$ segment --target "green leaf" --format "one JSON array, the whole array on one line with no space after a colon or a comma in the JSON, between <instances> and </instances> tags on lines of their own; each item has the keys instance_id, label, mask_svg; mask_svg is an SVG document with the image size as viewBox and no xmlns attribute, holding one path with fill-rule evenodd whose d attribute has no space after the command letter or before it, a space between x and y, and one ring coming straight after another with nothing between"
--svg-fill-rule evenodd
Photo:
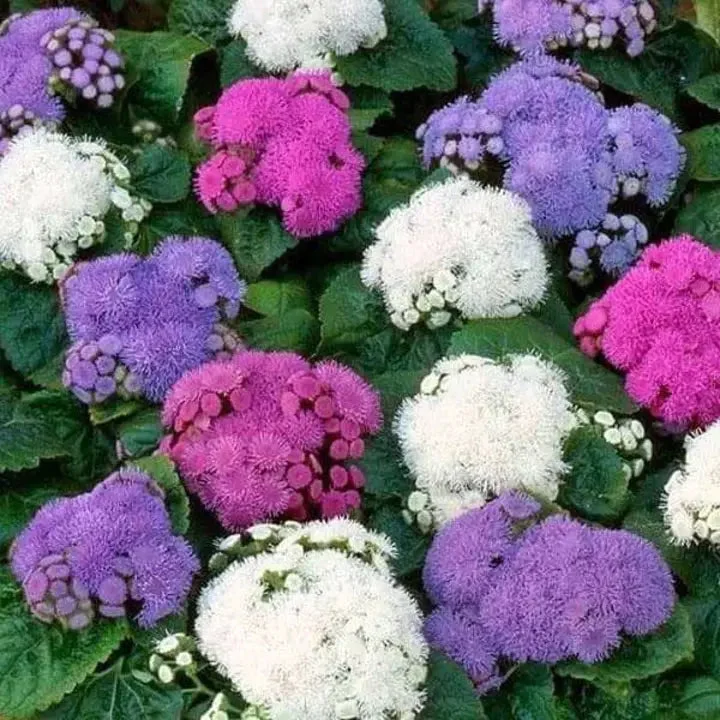
<instances>
[{"instance_id":1,"label":"green leaf","mask_svg":"<svg viewBox=\"0 0 720 720\"><path fill-rule=\"evenodd\" d=\"M148 33L125 30L116 30L117 48L124 54L129 71L137 77L137 81L128 90L128 101L163 124L171 126L176 123L183 105L193 62L196 57L210 50L210 46L203 40L193 36L161 31Z\"/></svg>"},{"instance_id":2,"label":"green leaf","mask_svg":"<svg viewBox=\"0 0 720 720\"><path fill-rule=\"evenodd\" d=\"M714 38L716 42L720 43L720 0L693 0L698 26L704 31Z\"/></svg>"},{"instance_id":3,"label":"green leaf","mask_svg":"<svg viewBox=\"0 0 720 720\"><path fill-rule=\"evenodd\" d=\"M234 0L172 0L167 17L167 22L169 30L180 35L194 35L201 38L210 44L214 44L228 36L227 19Z\"/></svg>"},{"instance_id":4,"label":"green leaf","mask_svg":"<svg viewBox=\"0 0 720 720\"><path fill-rule=\"evenodd\" d=\"M526 664L518 667L512 675L510 687L510 704L515 720L559 720L555 704L553 678L551 671L547 666L538 664Z\"/></svg>"},{"instance_id":5,"label":"green leaf","mask_svg":"<svg viewBox=\"0 0 720 720\"><path fill-rule=\"evenodd\" d=\"M474 0L443 0L431 4L430 16L432 20L445 29L449 29L457 27L468 20L475 18L478 14L478 3Z\"/></svg>"},{"instance_id":6,"label":"green leaf","mask_svg":"<svg viewBox=\"0 0 720 720\"><path fill-rule=\"evenodd\" d=\"M321 334L322 350L325 352L355 343L377 332L387 324L386 314L380 297L363 284L357 267L350 267L340 273L330 284L321 297L319 303L319 317L321 325Z\"/></svg>"},{"instance_id":7,"label":"green leaf","mask_svg":"<svg viewBox=\"0 0 720 720\"><path fill-rule=\"evenodd\" d=\"M226 88L240 80L246 78L256 77L263 74L251 61L246 52L246 43L242 38L238 38L227 45L220 50L220 56L221 60L220 69L220 80L222 87Z\"/></svg>"},{"instance_id":8,"label":"green leaf","mask_svg":"<svg viewBox=\"0 0 720 720\"><path fill-rule=\"evenodd\" d=\"M160 686L157 682L146 684L139 681L129 672L123 669L123 661L121 660L104 672L91 678L66 698L58 705L43 713L39 720L180 720L183 707L182 693L177 686Z\"/></svg>"},{"instance_id":9,"label":"green leaf","mask_svg":"<svg viewBox=\"0 0 720 720\"><path fill-rule=\"evenodd\" d=\"M624 510L629 499L628 480L623 472L623 461L613 446L606 442L593 427L585 426L572 433L566 442L565 453L565 460L571 469L560 489L560 504L576 512L587 519L599 521L610 521L618 518Z\"/></svg>"},{"instance_id":10,"label":"green leaf","mask_svg":"<svg viewBox=\"0 0 720 720\"><path fill-rule=\"evenodd\" d=\"M482 704L476 693L472 682L460 666L445 656L435 651L431 651L428 666L428 675L426 683L427 701L424 709L420 716L420 720L484 720L486 716L483 710Z\"/></svg>"},{"instance_id":11,"label":"green leaf","mask_svg":"<svg viewBox=\"0 0 720 720\"><path fill-rule=\"evenodd\" d=\"M720 715L720 681L711 677L695 677L683 683L681 691L676 700L676 707L685 717L712 720L716 720Z\"/></svg>"},{"instance_id":12,"label":"green leaf","mask_svg":"<svg viewBox=\"0 0 720 720\"><path fill-rule=\"evenodd\" d=\"M87 629L79 632L64 631L57 624L46 625L31 616L23 599L21 589L4 567L0 572L0 716L10 719L29 717L57 702L86 678L100 662L104 661L128 634L127 622L98 620Z\"/></svg>"},{"instance_id":13,"label":"green leaf","mask_svg":"<svg viewBox=\"0 0 720 720\"><path fill-rule=\"evenodd\" d=\"M643 679L665 672L681 662L692 659L694 647L692 630L687 612L681 604L677 603L674 613L661 629L649 635L625 639L620 648L614 652L610 658L602 662L591 664L587 664L576 661L563 662L555 666L556 673L562 676L568 676L602 684L624 682Z\"/></svg>"},{"instance_id":14,"label":"green leaf","mask_svg":"<svg viewBox=\"0 0 720 720\"><path fill-rule=\"evenodd\" d=\"M20 398L9 394L0 394L0 471L17 471L37 467L41 459L56 458L71 455L78 437L84 434L82 418L78 405L67 394L48 391L41 391Z\"/></svg>"},{"instance_id":15,"label":"green leaf","mask_svg":"<svg viewBox=\"0 0 720 720\"><path fill-rule=\"evenodd\" d=\"M243 302L244 306L263 316L278 317L292 310L299 309L312 312L312 299L307 285L302 279L289 277L280 281L274 280L265 280L250 284Z\"/></svg>"},{"instance_id":16,"label":"green leaf","mask_svg":"<svg viewBox=\"0 0 720 720\"><path fill-rule=\"evenodd\" d=\"M89 414L91 421L94 425L102 425L120 419L131 416L144 406L141 402L134 400L124 400L117 398L107 402L98 405L94 405L89 408Z\"/></svg>"},{"instance_id":17,"label":"green leaf","mask_svg":"<svg viewBox=\"0 0 720 720\"><path fill-rule=\"evenodd\" d=\"M380 116L391 113L393 109L392 101L387 93L376 88L363 86L356 88L350 88L349 93L351 102L349 114L353 131L358 132L369 130Z\"/></svg>"},{"instance_id":18,"label":"green leaf","mask_svg":"<svg viewBox=\"0 0 720 720\"><path fill-rule=\"evenodd\" d=\"M336 68L350 85L368 85L388 91L404 91L423 86L435 90L453 90L456 82L456 65L451 44L439 27L432 22L415 0L385 0L384 5L388 36L373 48L360 50L354 54L338 58Z\"/></svg>"},{"instance_id":19,"label":"green leaf","mask_svg":"<svg viewBox=\"0 0 720 720\"><path fill-rule=\"evenodd\" d=\"M680 210L676 218L675 231L688 233L713 246L720 248L720 187L713 186L711 187L701 187L697 192L689 204Z\"/></svg>"},{"instance_id":20,"label":"green leaf","mask_svg":"<svg viewBox=\"0 0 720 720\"><path fill-rule=\"evenodd\" d=\"M368 443L365 454L359 463L365 475L366 479L365 493L384 501L394 498L406 498L414 488L414 481L404 467L396 439L390 428L386 425L382 432Z\"/></svg>"},{"instance_id":21,"label":"green leaf","mask_svg":"<svg viewBox=\"0 0 720 720\"><path fill-rule=\"evenodd\" d=\"M302 308L295 308L279 316L271 316L266 318L238 323L236 327L244 341L254 348L266 350L287 350L309 355L317 346L320 335L318 322L314 315Z\"/></svg>"},{"instance_id":22,"label":"green leaf","mask_svg":"<svg viewBox=\"0 0 720 720\"><path fill-rule=\"evenodd\" d=\"M141 456L153 451L162 437L163 431L159 409L149 408L134 415L120 424L117 430L118 441L125 456L132 458Z\"/></svg>"},{"instance_id":23,"label":"green leaf","mask_svg":"<svg viewBox=\"0 0 720 720\"><path fill-rule=\"evenodd\" d=\"M492 21L489 17L490 13L485 13L484 17L471 25L464 25L449 32L449 36L456 50L465 59L464 72L467 82L470 86L479 87L485 86L491 78L514 60L514 55L509 51L501 47L495 40Z\"/></svg>"},{"instance_id":24,"label":"green leaf","mask_svg":"<svg viewBox=\"0 0 720 720\"><path fill-rule=\"evenodd\" d=\"M397 409L404 399L418 393L422 378L428 373L425 371L402 370L398 371L390 371L371 377L371 383L376 390L381 393L382 408L386 418L394 415Z\"/></svg>"},{"instance_id":25,"label":"green leaf","mask_svg":"<svg viewBox=\"0 0 720 720\"><path fill-rule=\"evenodd\" d=\"M165 500L174 530L180 534L187 532L189 525L189 501L183 485L171 460L163 455L153 455L155 456L137 459L132 461L131 465L150 475L165 493Z\"/></svg>"},{"instance_id":26,"label":"green leaf","mask_svg":"<svg viewBox=\"0 0 720 720\"><path fill-rule=\"evenodd\" d=\"M26 377L38 372L62 354L67 343L64 320L56 290L45 285L33 284L18 274L6 272L0 275L0 347L14 369Z\"/></svg>"},{"instance_id":27,"label":"green leaf","mask_svg":"<svg viewBox=\"0 0 720 720\"><path fill-rule=\"evenodd\" d=\"M687 87L686 92L692 97L703 104L715 110L720 110L720 72L715 74L707 75L701 78Z\"/></svg>"},{"instance_id":28,"label":"green leaf","mask_svg":"<svg viewBox=\"0 0 720 720\"><path fill-rule=\"evenodd\" d=\"M133 248L139 252L145 254L151 253L160 241L171 235L200 236L214 237L219 233L214 216L209 215L190 196L181 203L173 205L155 205L149 218L140 225L140 236L135 242Z\"/></svg>"},{"instance_id":29,"label":"green leaf","mask_svg":"<svg viewBox=\"0 0 720 720\"><path fill-rule=\"evenodd\" d=\"M244 210L231 215L223 215L219 221L221 237L232 255L239 271L243 278L249 281L256 280L265 269L290 249L296 246L298 241L284 230L276 212L269 208L257 207L249 211Z\"/></svg>"},{"instance_id":30,"label":"green leaf","mask_svg":"<svg viewBox=\"0 0 720 720\"><path fill-rule=\"evenodd\" d=\"M416 526L411 526L406 523L397 508L385 506L379 509L371 518L369 524L372 529L385 534L391 539L397 550L397 556L391 560L391 565L398 576L403 577L420 570L423 566L430 542L430 538L422 534Z\"/></svg>"},{"instance_id":31,"label":"green leaf","mask_svg":"<svg viewBox=\"0 0 720 720\"><path fill-rule=\"evenodd\" d=\"M683 134L680 139L687 151L688 155L687 171L691 178L701 181L713 181L720 180L720 124L704 126L697 130Z\"/></svg>"},{"instance_id":32,"label":"green leaf","mask_svg":"<svg viewBox=\"0 0 720 720\"><path fill-rule=\"evenodd\" d=\"M145 147L135 160L131 168L131 172L133 180L133 189L138 193L154 203L169 203L178 202L186 198L190 189L191 169L189 161L185 154L174 149L154 144Z\"/></svg>"},{"instance_id":33,"label":"green leaf","mask_svg":"<svg viewBox=\"0 0 720 720\"><path fill-rule=\"evenodd\" d=\"M450 350L451 354L471 353L497 359L512 353L535 353L557 364L567 375L570 390L576 401L592 409L605 409L622 414L632 414L638 409L626 395L619 377L591 360L549 328L532 317L521 317L510 319L493 319L473 321L466 324L464 328L453 335Z\"/></svg>"},{"instance_id":34,"label":"green leaf","mask_svg":"<svg viewBox=\"0 0 720 720\"><path fill-rule=\"evenodd\" d=\"M684 601L692 624L695 641L695 662L704 670L720 680L720 600L716 597L705 598L690 597Z\"/></svg>"}]
</instances>

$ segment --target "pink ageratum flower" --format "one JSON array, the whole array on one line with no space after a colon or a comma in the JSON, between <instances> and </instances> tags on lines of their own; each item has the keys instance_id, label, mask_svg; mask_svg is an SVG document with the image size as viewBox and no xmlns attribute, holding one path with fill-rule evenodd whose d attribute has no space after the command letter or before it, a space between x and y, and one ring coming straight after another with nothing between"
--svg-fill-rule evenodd
<instances>
[{"instance_id":1,"label":"pink ageratum flower","mask_svg":"<svg viewBox=\"0 0 720 720\"><path fill-rule=\"evenodd\" d=\"M198 169L195 186L197 194L210 213L233 212L239 208L256 202L280 208L286 229L297 238L311 237L336 230L359 209L362 200L361 183L365 162L363 157L352 145L348 97L331 83L329 72L296 72L286 79L270 78L241 80L225 91L216 106L204 108L194 116L197 137L210 144L216 152Z\"/></svg>"},{"instance_id":2,"label":"pink ageratum flower","mask_svg":"<svg viewBox=\"0 0 720 720\"><path fill-rule=\"evenodd\" d=\"M354 372L332 360L313 365L294 353L249 351L238 353L227 361L210 362L184 375L169 392L164 405L163 422L171 430L160 447L176 462L190 491L196 493L207 507L215 512L225 527L234 531L273 518L308 519L346 515L359 508L365 477L356 463L364 454L366 437L379 431L382 421L378 394Z\"/></svg>"},{"instance_id":3,"label":"pink ageratum flower","mask_svg":"<svg viewBox=\"0 0 720 720\"><path fill-rule=\"evenodd\" d=\"M601 353L616 368L626 373L626 388L631 397L669 425L681 429L704 426L720 418L720 254L689 236L684 235L648 248L636 265L601 297L575 324L574 331L582 350L592 358Z\"/></svg>"}]
</instances>

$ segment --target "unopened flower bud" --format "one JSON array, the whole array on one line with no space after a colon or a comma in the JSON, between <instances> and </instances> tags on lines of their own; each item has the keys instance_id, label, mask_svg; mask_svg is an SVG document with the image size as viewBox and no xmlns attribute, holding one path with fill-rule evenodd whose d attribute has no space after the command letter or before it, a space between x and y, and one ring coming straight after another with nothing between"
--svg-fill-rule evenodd
<instances>
[{"instance_id":1,"label":"unopened flower bud","mask_svg":"<svg viewBox=\"0 0 720 720\"><path fill-rule=\"evenodd\" d=\"M174 672L169 665L164 664L159 667L157 674L160 681L165 684L169 684L173 682L174 678Z\"/></svg>"}]
</instances>

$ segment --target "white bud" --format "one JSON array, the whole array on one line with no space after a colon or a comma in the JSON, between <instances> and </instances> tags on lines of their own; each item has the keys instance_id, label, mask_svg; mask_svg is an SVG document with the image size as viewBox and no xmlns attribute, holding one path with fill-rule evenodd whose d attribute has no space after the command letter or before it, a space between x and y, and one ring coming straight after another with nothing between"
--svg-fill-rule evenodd
<instances>
[{"instance_id":1,"label":"white bud","mask_svg":"<svg viewBox=\"0 0 720 720\"><path fill-rule=\"evenodd\" d=\"M129 171L126 166L121 163L114 163L111 168L113 174L119 181L123 182L129 180L131 175Z\"/></svg>"},{"instance_id":2,"label":"white bud","mask_svg":"<svg viewBox=\"0 0 720 720\"><path fill-rule=\"evenodd\" d=\"M427 325L432 329L442 327L446 325L451 320L452 316L449 312L445 311L438 311L431 314L427 321Z\"/></svg>"},{"instance_id":3,"label":"white bud","mask_svg":"<svg viewBox=\"0 0 720 720\"><path fill-rule=\"evenodd\" d=\"M622 468L623 476L626 482L629 482L633 477L633 470L631 466L627 463L623 463Z\"/></svg>"},{"instance_id":4,"label":"white bud","mask_svg":"<svg viewBox=\"0 0 720 720\"><path fill-rule=\"evenodd\" d=\"M163 663L162 657L154 653L150 656L148 665L150 670L155 674Z\"/></svg>"},{"instance_id":5,"label":"white bud","mask_svg":"<svg viewBox=\"0 0 720 720\"><path fill-rule=\"evenodd\" d=\"M349 699L337 703L335 707L335 715L338 720L353 720L358 717L359 711L357 700L353 699Z\"/></svg>"},{"instance_id":6,"label":"white bud","mask_svg":"<svg viewBox=\"0 0 720 720\"><path fill-rule=\"evenodd\" d=\"M694 524L694 534L698 536L698 538L703 539L707 539L710 534L710 529L707 522L704 520L697 520Z\"/></svg>"},{"instance_id":7,"label":"white bud","mask_svg":"<svg viewBox=\"0 0 720 720\"><path fill-rule=\"evenodd\" d=\"M418 491L413 491L409 496L407 501L408 507L412 512L416 513L423 509L427 506L429 498L425 493Z\"/></svg>"},{"instance_id":8,"label":"white bud","mask_svg":"<svg viewBox=\"0 0 720 720\"><path fill-rule=\"evenodd\" d=\"M439 309L444 307L445 303L445 299L441 293L434 289L431 289L427 296L429 302L431 306Z\"/></svg>"},{"instance_id":9,"label":"white bud","mask_svg":"<svg viewBox=\"0 0 720 720\"><path fill-rule=\"evenodd\" d=\"M593 417L594 422L598 424L607 427L612 427L615 423L615 419L612 413L603 410L595 413Z\"/></svg>"},{"instance_id":10,"label":"white bud","mask_svg":"<svg viewBox=\"0 0 720 720\"><path fill-rule=\"evenodd\" d=\"M648 462L652 459L653 455L653 447L651 439L646 439L642 441L639 447L639 451L644 460Z\"/></svg>"},{"instance_id":11,"label":"white bud","mask_svg":"<svg viewBox=\"0 0 720 720\"><path fill-rule=\"evenodd\" d=\"M401 512L403 519L407 525L412 525L414 521L414 517L413 516L407 509L403 509Z\"/></svg>"},{"instance_id":12,"label":"white bud","mask_svg":"<svg viewBox=\"0 0 720 720\"><path fill-rule=\"evenodd\" d=\"M607 443L614 445L619 445L622 440L622 436L620 432L617 428L609 428L603 432L603 437Z\"/></svg>"},{"instance_id":13,"label":"white bud","mask_svg":"<svg viewBox=\"0 0 720 720\"><path fill-rule=\"evenodd\" d=\"M429 299L427 295L421 294L416 298L415 303L415 307L419 312L424 313L429 312L432 306Z\"/></svg>"},{"instance_id":14,"label":"white bud","mask_svg":"<svg viewBox=\"0 0 720 720\"><path fill-rule=\"evenodd\" d=\"M169 684L173 682L174 678L174 673L171 667L163 663L158 670L158 677L161 682L165 684Z\"/></svg>"},{"instance_id":15,"label":"white bud","mask_svg":"<svg viewBox=\"0 0 720 720\"><path fill-rule=\"evenodd\" d=\"M638 440L642 440L645 436L645 429L643 425L640 421L633 419L628 424L630 430L633 434Z\"/></svg>"},{"instance_id":16,"label":"white bud","mask_svg":"<svg viewBox=\"0 0 720 720\"><path fill-rule=\"evenodd\" d=\"M628 198L636 196L640 192L641 188L641 182L637 178L631 177L625 180L622 187L622 192L624 197Z\"/></svg>"},{"instance_id":17,"label":"white bud","mask_svg":"<svg viewBox=\"0 0 720 720\"><path fill-rule=\"evenodd\" d=\"M224 552L231 552L239 548L242 544L242 534L233 534L223 539L218 545L218 549Z\"/></svg>"},{"instance_id":18,"label":"white bud","mask_svg":"<svg viewBox=\"0 0 720 720\"><path fill-rule=\"evenodd\" d=\"M720 532L715 532L711 533L709 540L712 544L719 545L720 545Z\"/></svg>"},{"instance_id":19,"label":"white bud","mask_svg":"<svg viewBox=\"0 0 720 720\"><path fill-rule=\"evenodd\" d=\"M297 573L291 573L286 576L285 581L285 588L292 592L296 592L302 589L304 584L302 579Z\"/></svg>"},{"instance_id":20,"label":"white bud","mask_svg":"<svg viewBox=\"0 0 720 720\"><path fill-rule=\"evenodd\" d=\"M672 516L670 524L672 533L679 541L686 542L692 539L693 533L693 519L686 513L681 511L676 513Z\"/></svg>"},{"instance_id":21,"label":"white bud","mask_svg":"<svg viewBox=\"0 0 720 720\"><path fill-rule=\"evenodd\" d=\"M432 528L434 523L432 515L428 510L422 509L417 515L417 521L420 528L425 534Z\"/></svg>"},{"instance_id":22,"label":"white bud","mask_svg":"<svg viewBox=\"0 0 720 720\"><path fill-rule=\"evenodd\" d=\"M261 524L250 527L248 531L253 540L260 541L264 541L269 539L273 536L274 530L273 526L266 524Z\"/></svg>"},{"instance_id":23,"label":"white bud","mask_svg":"<svg viewBox=\"0 0 720 720\"><path fill-rule=\"evenodd\" d=\"M636 438L629 428L624 426L620 430L622 441L622 445L624 450L628 451L632 451L636 449L638 445L637 439Z\"/></svg>"},{"instance_id":24,"label":"white bud","mask_svg":"<svg viewBox=\"0 0 720 720\"><path fill-rule=\"evenodd\" d=\"M183 667L190 667L193 663L193 658L190 652L184 651L178 654L175 659L178 666Z\"/></svg>"},{"instance_id":25,"label":"white bud","mask_svg":"<svg viewBox=\"0 0 720 720\"><path fill-rule=\"evenodd\" d=\"M420 315L417 310L410 308L412 309L407 310L402 313L403 320L409 325L413 325L417 323L420 319Z\"/></svg>"},{"instance_id":26,"label":"white bud","mask_svg":"<svg viewBox=\"0 0 720 720\"><path fill-rule=\"evenodd\" d=\"M643 473L645 466L645 462L641 459L636 457L631 463L631 465L634 477L638 477Z\"/></svg>"},{"instance_id":27,"label":"white bud","mask_svg":"<svg viewBox=\"0 0 720 720\"><path fill-rule=\"evenodd\" d=\"M435 392L438 387L440 383L440 378L436 373L431 373L424 378L421 383L420 388L421 393L426 394L431 394Z\"/></svg>"},{"instance_id":28,"label":"white bud","mask_svg":"<svg viewBox=\"0 0 720 720\"><path fill-rule=\"evenodd\" d=\"M404 319L401 313L391 313L390 319L393 325L399 329L403 331L409 330L410 326Z\"/></svg>"},{"instance_id":29,"label":"white bud","mask_svg":"<svg viewBox=\"0 0 720 720\"><path fill-rule=\"evenodd\" d=\"M712 531L720 531L720 508L715 508L707 517L707 523L709 527Z\"/></svg>"},{"instance_id":30,"label":"white bud","mask_svg":"<svg viewBox=\"0 0 720 720\"><path fill-rule=\"evenodd\" d=\"M160 654L169 655L175 653L180 649L180 643L178 639L175 635L171 635L164 638L156 644L156 649Z\"/></svg>"},{"instance_id":31,"label":"white bud","mask_svg":"<svg viewBox=\"0 0 720 720\"><path fill-rule=\"evenodd\" d=\"M95 230L95 218L88 215L82 217L78 224L78 230L79 234L84 235L90 235L94 234Z\"/></svg>"},{"instance_id":32,"label":"white bud","mask_svg":"<svg viewBox=\"0 0 720 720\"><path fill-rule=\"evenodd\" d=\"M364 539L356 537L350 537L348 540L348 546L351 552L357 554L361 554L365 552L366 548L366 543Z\"/></svg>"},{"instance_id":33,"label":"white bud","mask_svg":"<svg viewBox=\"0 0 720 720\"><path fill-rule=\"evenodd\" d=\"M438 272L433 281L433 285L439 292L443 293L456 286L456 279L453 273L448 270L442 270Z\"/></svg>"}]
</instances>

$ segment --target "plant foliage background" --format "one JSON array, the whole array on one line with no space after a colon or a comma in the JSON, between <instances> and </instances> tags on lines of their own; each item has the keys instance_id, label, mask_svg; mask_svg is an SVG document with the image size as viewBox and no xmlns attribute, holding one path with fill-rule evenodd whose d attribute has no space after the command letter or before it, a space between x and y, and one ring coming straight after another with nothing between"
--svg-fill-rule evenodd
<instances>
[{"instance_id":1,"label":"plant foliage background","mask_svg":"<svg viewBox=\"0 0 720 720\"><path fill-rule=\"evenodd\" d=\"M311 356L340 358L360 371L382 392L386 421L436 360L449 351L496 355L534 350L557 362L570 376L575 401L585 407L627 414L635 411L617 376L583 356L574 346L570 327L584 298L565 281L564 260L558 255L553 288L544 306L531 317L465 323L464 327L402 333L392 327L378 297L361 285L358 269L361 252L373 239L373 228L393 206L406 200L428 177L420 165L413 132L431 110L464 93L479 89L512 58L494 43L487 18L477 18L477 0L386 0L390 36L381 48L342 59L337 67L348 82L356 144L368 158L362 211L333 236L299 244L284 231L275 213L261 208L216 220L201 209L190 190L191 169L204 153L193 137L191 115L238 78L262 74L247 60L242 42L226 35L227 0L100 0L76 3L116 33L129 68L129 83L121 102L106 114L69 114L68 131L102 136L131 162L136 190L154 203L154 212L142 228L136 250L148 252L167 234L199 234L221 238L250 286L245 311L235 326L252 347L292 350ZM659 492L682 451L681 444L664 439L647 475L629 484L618 469L611 446L578 436L567 446L575 467L564 488L563 504L580 516L608 526L629 528L658 544L680 581L681 602L675 616L659 634L628 642L610 660L597 665L519 666L498 694L478 700L462 670L439 655L432 658L424 720L570 720L574 718L625 720L720 718L720 557L700 548L678 550L667 542L658 506ZM158 408L133 402L86 410L59 385L60 369L67 340L55 288L31 284L8 272L0 276L0 539L3 552L40 505L56 496L86 491L127 457L152 473L169 493L175 524L206 560L222 528L184 490L168 461L150 457L161 434ZM206 708L193 704L194 693L158 685L146 671L149 646L166 631L191 627L193 608L149 634L119 622L99 624L87 633L65 633L32 620L5 566L0 569L0 717L54 720L168 720L199 717ZM577 53L584 69L601 80L606 98L641 100L670 116L681 129L690 160L675 199L653 229L653 238L686 231L720 249L720 6L716 0L698 0L694 8L662 0L662 27L640 58L630 59L619 51ZM388 428L366 454L366 522L392 536L400 550L396 568L406 585L420 593L419 572L429 540L401 519L402 502L412 488ZM177 140L177 147L148 145L134 156L132 124L149 117ZM32 0L0 2L0 15L53 4ZM101 252L121 249L111 236Z\"/></svg>"}]
</instances>

